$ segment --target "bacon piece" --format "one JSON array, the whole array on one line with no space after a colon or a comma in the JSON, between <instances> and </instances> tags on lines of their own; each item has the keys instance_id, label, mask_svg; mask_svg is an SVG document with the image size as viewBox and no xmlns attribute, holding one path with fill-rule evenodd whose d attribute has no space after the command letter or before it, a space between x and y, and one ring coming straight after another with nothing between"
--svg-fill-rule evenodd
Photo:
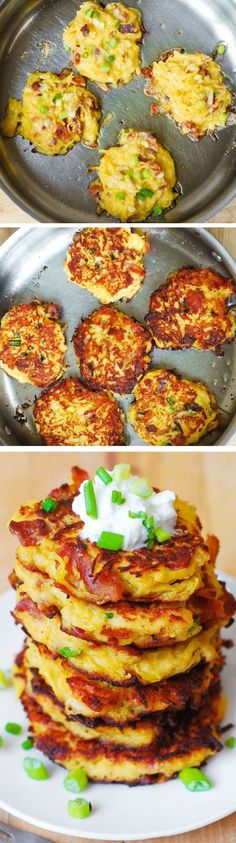
<instances>
[{"instance_id":1,"label":"bacon piece","mask_svg":"<svg viewBox=\"0 0 236 843\"><path fill-rule=\"evenodd\" d=\"M20 542L23 546L40 545L41 541L48 533L48 526L46 522L42 518L38 518L30 521L11 521L9 526L10 532L17 536Z\"/></svg>"},{"instance_id":2,"label":"bacon piece","mask_svg":"<svg viewBox=\"0 0 236 843\"><path fill-rule=\"evenodd\" d=\"M86 24L82 26L80 31L81 31L84 36L90 35L89 34L89 26Z\"/></svg>"},{"instance_id":3,"label":"bacon piece","mask_svg":"<svg viewBox=\"0 0 236 843\"><path fill-rule=\"evenodd\" d=\"M115 602L121 599L123 591L122 584L115 572L111 570L113 562L110 558L106 556L106 552L103 551L103 555L104 565L101 571L97 574L93 573L94 560L88 554L86 550L86 545L78 538L76 545L66 541L60 551L62 556L67 556L69 561L68 564L68 572L70 577L74 577L77 571L90 593L96 595L97 601L101 603L110 601ZM100 554L98 554L95 561L99 564Z\"/></svg>"}]
</instances>

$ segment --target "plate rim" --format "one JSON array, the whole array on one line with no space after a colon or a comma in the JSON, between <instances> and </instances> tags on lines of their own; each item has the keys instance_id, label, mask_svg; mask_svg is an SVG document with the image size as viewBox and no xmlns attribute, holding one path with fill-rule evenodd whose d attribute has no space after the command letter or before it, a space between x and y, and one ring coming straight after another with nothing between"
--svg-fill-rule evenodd
<instances>
[{"instance_id":1,"label":"plate rim","mask_svg":"<svg viewBox=\"0 0 236 843\"><path fill-rule=\"evenodd\" d=\"M2 800L0 795L0 809L10 814L10 818L13 817L45 831L72 837L91 840L122 841L137 841L155 839L167 837L174 837L180 834L185 834L192 831L212 825L228 816L233 815L236 811L236 795L235 798L235 807L228 810L218 812L214 819L207 819L203 826L197 822L182 828L183 826L174 831L168 829L160 832L153 830L152 832L136 834L117 834L84 831L80 829L78 830L64 826L60 827L51 823L47 823L42 820L29 818L29 816L22 811L15 810ZM217 568L216 571L218 578L223 578L228 586L236 593L236 577L226 571ZM0 605L8 600L14 589L9 588L0 594Z\"/></svg>"}]
</instances>

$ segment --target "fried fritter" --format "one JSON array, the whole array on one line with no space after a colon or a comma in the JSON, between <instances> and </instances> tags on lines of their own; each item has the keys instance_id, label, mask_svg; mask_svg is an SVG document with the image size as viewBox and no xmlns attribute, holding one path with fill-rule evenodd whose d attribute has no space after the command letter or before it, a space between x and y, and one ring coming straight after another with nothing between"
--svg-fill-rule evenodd
<instances>
[{"instance_id":1,"label":"fried fritter","mask_svg":"<svg viewBox=\"0 0 236 843\"><path fill-rule=\"evenodd\" d=\"M144 220L152 213L158 215L170 206L175 198L174 187L176 181L175 166L171 155L151 133L138 131L131 129L121 131L118 140L118 145L107 149L103 152L101 161L97 168L98 178L90 184L89 191L98 201L98 211L103 210L123 221L135 220L139 221Z\"/></svg>"},{"instance_id":2,"label":"fried fritter","mask_svg":"<svg viewBox=\"0 0 236 843\"><path fill-rule=\"evenodd\" d=\"M74 634L62 632L60 614L56 612L52 617L42 610L26 595L17 605L13 613L16 620L21 624L28 635L37 643L42 644L53 654L53 658L60 654L83 674L115 684L130 685L135 679L144 684L153 684L176 674L186 672L202 661L211 662L215 661L218 636L218 627L212 627L205 631L193 634L186 642L160 648L142 650L134 647L119 647L87 641Z\"/></svg>"},{"instance_id":3,"label":"fried fritter","mask_svg":"<svg viewBox=\"0 0 236 843\"><path fill-rule=\"evenodd\" d=\"M0 367L10 375L20 382L28 382L40 387L47 386L62 376L64 369L64 357L66 346L63 327L59 324L60 310L58 304L35 301L28 303L22 303L15 306L2 317L0 331Z\"/></svg>"},{"instance_id":4,"label":"fried fritter","mask_svg":"<svg viewBox=\"0 0 236 843\"><path fill-rule=\"evenodd\" d=\"M143 257L148 249L147 239L136 231L132 233L130 228L110 228L106 227L98 228L83 229L73 237L73 241L67 253L65 268L69 280L83 287L96 296L104 305L124 298L129 300L137 293L144 279L145 273L143 262Z\"/></svg>"},{"instance_id":5,"label":"fried fritter","mask_svg":"<svg viewBox=\"0 0 236 843\"><path fill-rule=\"evenodd\" d=\"M23 93L23 100L19 101L13 98L9 99L5 117L0 125L2 136L11 137L20 134L34 145L36 151L46 155L66 154L76 144L81 142L90 147L96 146L99 132L99 122L101 115L97 99L91 92L86 90L86 81L66 68L59 74L40 71L29 74Z\"/></svg>"},{"instance_id":6,"label":"fried fritter","mask_svg":"<svg viewBox=\"0 0 236 843\"><path fill-rule=\"evenodd\" d=\"M226 125L230 108L232 103L232 94L226 86L220 64L213 57L200 52L190 54L182 50L169 50L149 67L144 69L144 74L149 80L145 91L147 95L154 97L157 101L157 105L153 104L151 111L153 115L163 113L172 117L183 134L188 134L190 138L197 141L207 133L214 133L216 129Z\"/></svg>"},{"instance_id":7,"label":"fried fritter","mask_svg":"<svg viewBox=\"0 0 236 843\"><path fill-rule=\"evenodd\" d=\"M124 444L124 414L112 394L108 392L94 392L88 389L76 377L71 377L62 381L43 393L34 403L34 417L37 430L43 437L47 445L111 445Z\"/></svg>"},{"instance_id":8,"label":"fried fritter","mask_svg":"<svg viewBox=\"0 0 236 843\"><path fill-rule=\"evenodd\" d=\"M199 268L183 267L168 277L161 287L152 293L146 321L158 348L186 349L190 347L215 351L219 351L225 342L233 340L236 334L236 313L229 309L227 305L228 299L235 293L233 281L225 278L210 268Z\"/></svg>"},{"instance_id":9,"label":"fried fritter","mask_svg":"<svg viewBox=\"0 0 236 843\"><path fill-rule=\"evenodd\" d=\"M166 370L151 370L139 381L134 389L135 400L128 411L128 419L141 439L151 445L159 446L170 445L187 445L196 444L205 435L218 427L217 412L217 403L214 394L209 391L206 386L199 382L186 380Z\"/></svg>"},{"instance_id":10,"label":"fried fritter","mask_svg":"<svg viewBox=\"0 0 236 843\"><path fill-rule=\"evenodd\" d=\"M65 48L70 50L72 65L83 75L106 91L110 85L115 86L127 84L134 75L140 74L140 58L139 43L142 37L142 21L140 12L136 9L125 7L122 3L116 2L108 3L105 8L99 3L88 0L82 3L75 17L64 31L63 38Z\"/></svg>"},{"instance_id":11,"label":"fried fritter","mask_svg":"<svg viewBox=\"0 0 236 843\"><path fill-rule=\"evenodd\" d=\"M111 306L104 306L98 310L93 311L77 328L74 335L74 343L75 351L80 367L80 374L82 378L90 388L110 390L121 394L130 393L138 380L147 369L150 363L150 352L152 345L149 333L133 318Z\"/></svg>"},{"instance_id":12,"label":"fried fritter","mask_svg":"<svg viewBox=\"0 0 236 843\"><path fill-rule=\"evenodd\" d=\"M77 739L59 723L55 723L42 710L31 697L25 693L22 698L23 703L30 722L30 730L33 736L35 746L53 761L71 770L81 766L91 780L111 782L148 783L170 779L185 766L198 766L221 749L219 738L219 724L223 716L223 705L219 689L215 694L207 696L204 707L197 713L188 712L173 718L173 725L169 727L161 743L155 742L149 746L133 748L108 744L103 744L99 741L88 741Z\"/></svg>"},{"instance_id":13,"label":"fried fritter","mask_svg":"<svg viewBox=\"0 0 236 843\"><path fill-rule=\"evenodd\" d=\"M195 592L187 603L128 603L108 604L104 607L72 597L66 590L66 585L60 586L38 570L32 570L17 559L15 565L15 581L11 583L17 588L18 601L22 600L26 594L47 616L58 610L60 614L60 624L62 631L89 641L108 644L113 647L121 647L133 644L141 648L159 647L186 640L210 625L218 622L226 626L234 613L235 607L234 598L226 590L224 585L218 581L210 564L203 573L203 583L201 588Z\"/></svg>"},{"instance_id":14,"label":"fried fritter","mask_svg":"<svg viewBox=\"0 0 236 843\"><path fill-rule=\"evenodd\" d=\"M98 722L94 719L89 722L85 719L66 715L65 708L55 696L53 692L37 672L27 667L23 656L20 669L16 664L13 671L16 689L19 697L24 697L25 691L42 710L42 712L52 719L56 723L60 723L74 738L90 741L98 740L103 744L112 744L116 746L137 748L146 747L155 742L157 747L163 742L169 730L174 727L174 722L178 723L179 717L179 712L169 711L165 713L160 712L148 717L143 717L137 723L117 726L113 724L108 724L102 721Z\"/></svg>"},{"instance_id":15,"label":"fried fritter","mask_svg":"<svg viewBox=\"0 0 236 843\"><path fill-rule=\"evenodd\" d=\"M71 665L70 661L63 659L59 656L55 661L50 652L42 645L37 645L28 638L24 657L25 667L31 670L35 678L34 689L40 687L43 680L61 705L67 717L92 727L104 724L120 726L130 723L137 723L140 719L156 712L175 709L182 710L190 703L192 708L197 709L204 699L209 688L214 688L219 678L219 671L223 663L221 653L218 647L216 660L212 663L207 664L202 662L187 673L174 676L155 684L143 685L138 681L128 686L113 685L107 682L88 677L83 674ZM19 665L19 683L22 675L22 669ZM19 689L22 694L22 683Z\"/></svg>"},{"instance_id":16,"label":"fried fritter","mask_svg":"<svg viewBox=\"0 0 236 843\"><path fill-rule=\"evenodd\" d=\"M203 569L209 561L210 555L201 533L201 526L194 507L177 500L175 504L177 512L177 524L174 536L166 542L151 548L142 548L133 552L121 551L114 552L103 550L96 545L81 539L80 534L83 525L79 518L72 512L72 504L75 494L73 485L73 491L68 487L61 487L65 498L60 498L60 490L51 493L57 501L57 509L52 513L47 513L42 509L41 501L30 501L21 507L10 523L10 531L17 535L21 544L17 552L18 559L26 566L33 566L50 577L57 583L63 585L72 596L102 605L108 602L116 603L128 599L135 601L186 601L201 586L203 579Z\"/></svg>"}]
</instances>

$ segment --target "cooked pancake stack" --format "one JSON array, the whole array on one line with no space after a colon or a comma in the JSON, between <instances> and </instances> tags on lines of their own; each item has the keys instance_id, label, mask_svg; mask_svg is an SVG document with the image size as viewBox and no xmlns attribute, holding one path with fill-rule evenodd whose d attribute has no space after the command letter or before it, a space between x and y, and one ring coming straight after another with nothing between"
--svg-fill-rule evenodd
<instances>
[{"instance_id":1,"label":"cooked pancake stack","mask_svg":"<svg viewBox=\"0 0 236 843\"><path fill-rule=\"evenodd\" d=\"M20 540L12 582L17 591L17 604L13 615L26 631L25 648L16 660L15 675L17 688L28 717L35 746L56 762L71 770L82 766L91 780L136 783L146 783L168 779L187 766L198 766L220 749L219 724L223 713L220 686L220 671L223 663L219 630L228 624L234 611L234 600L217 580L213 570L219 542L212 537L204 541L195 509L177 500L177 525L174 537L162 544L132 552L103 550L80 537L82 523L72 510L72 502L86 473L74 468L72 484L55 489L43 502L31 501L22 506L11 522L10 529Z\"/></svg>"}]
</instances>

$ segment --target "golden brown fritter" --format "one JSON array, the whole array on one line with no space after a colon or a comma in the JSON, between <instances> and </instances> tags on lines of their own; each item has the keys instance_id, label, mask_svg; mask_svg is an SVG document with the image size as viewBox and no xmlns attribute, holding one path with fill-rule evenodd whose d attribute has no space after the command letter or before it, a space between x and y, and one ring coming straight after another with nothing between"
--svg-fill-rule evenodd
<instances>
[{"instance_id":1,"label":"golden brown fritter","mask_svg":"<svg viewBox=\"0 0 236 843\"><path fill-rule=\"evenodd\" d=\"M130 228L112 228L104 227L98 228L94 227L82 230L75 235L67 253L65 264L65 270L68 276L69 280L83 287L96 296L101 302L105 304L125 298L129 300L137 293L144 279L145 272L143 264L143 257L148 250L148 244L147 239L136 231L132 233Z\"/></svg>"},{"instance_id":2,"label":"golden brown fritter","mask_svg":"<svg viewBox=\"0 0 236 843\"><path fill-rule=\"evenodd\" d=\"M105 8L99 3L92 0L86 0L80 7L75 17L64 31L63 38L65 48L70 50L72 65L83 75L106 91L110 85L115 86L127 84L134 75L140 74L140 58L139 43L142 37L142 21L140 11L124 5L118 2L107 3Z\"/></svg>"},{"instance_id":3,"label":"golden brown fritter","mask_svg":"<svg viewBox=\"0 0 236 843\"><path fill-rule=\"evenodd\" d=\"M148 372L138 383L134 389L135 400L128 411L128 419L141 439L151 445L159 446L170 445L188 445L197 443L203 436L218 427L217 414L217 405L215 396L200 382L186 380L168 371L159 369Z\"/></svg>"},{"instance_id":4,"label":"golden brown fritter","mask_svg":"<svg viewBox=\"0 0 236 843\"><path fill-rule=\"evenodd\" d=\"M235 612L235 599L227 592L223 583L218 583L211 564L203 572L203 581L201 586L186 603L135 603L131 602L107 603L104 607L73 597L66 590L66 584L60 586L36 568L32 569L17 558L15 563L13 587L17 587L17 598L20 603L26 596L45 613L47 617L54 613L60 612L60 627L62 631L89 641L108 644L112 647L121 647L131 645L141 648L161 647L186 640L200 632L201 628L206 628L219 622L226 626ZM214 541L214 537L208 537L208 541Z\"/></svg>"},{"instance_id":5,"label":"golden brown fritter","mask_svg":"<svg viewBox=\"0 0 236 843\"><path fill-rule=\"evenodd\" d=\"M210 268L198 268L184 267L170 275L160 288L154 291L151 296L148 314L146 320L157 346L163 348L184 349L190 347L215 351L219 351L225 342L233 340L236 334L236 314L227 307L228 298L235 293L233 281L225 278Z\"/></svg>"},{"instance_id":6,"label":"golden brown fritter","mask_svg":"<svg viewBox=\"0 0 236 843\"><path fill-rule=\"evenodd\" d=\"M175 712L169 708L163 713L162 711L143 717L136 722L119 725L114 723L107 723L100 718L86 718L79 716L67 715L65 707L55 695L52 689L35 669L31 669L26 662L25 654L23 653L14 665L13 672L17 694L21 698L26 692L42 710L42 712L52 718L55 723L59 723L73 735L77 738L90 741L98 740L103 744L112 744L116 746L137 748L150 746L155 741L156 745L162 744L166 734L174 724L174 716L179 721L179 708ZM218 683L218 674L216 669L215 676L212 680L209 687L213 691ZM197 671L203 673L203 667Z\"/></svg>"},{"instance_id":7,"label":"golden brown fritter","mask_svg":"<svg viewBox=\"0 0 236 843\"><path fill-rule=\"evenodd\" d=\"M73 482L72 487L65 485L50 494L57 503L56 511L49 513L44 512L41 501L29 501L19 509L10 523L10 531L17 535L21 545L18 549L18 558L26 566L34 566L57 583L61 584L72 596L102 605L108 602L116 603L123 600L130 599L134 601L185 601L201 586L203 579L203 570L210 560L210 552L201 533L201 525L196 514L195 508L179 500L175 502L177 513L177 525L174 536L166 542L150 548L142 548L135 551L107 551L81 538L82 523L72 510L73 500L77 492ZM77 491L81 482L78 480Z\"/></svg>"},{"instance_id":8,"label":"golden brown fritter","mask_svg":"<svg viewBox=\"0 0 236 843\"><path fill-rule=\"evenodd\" d=\"M150 363L150 352L152 345L149 333L133 318L111 306L104 306L98 310L94 311L78 325L74 335L74 343L75 351L80 368L80 374L82 378L90 388L99 389L110 389L117 393L123 394L131 392L136 382L147 369Z\"/></svg>"},{"instance_id":9,"label":"golden brown fritter","mask_svg":"<svg viewBox=\"0 0 236 843\"><path fill-rule=\"evenodd\" d=\"M28 382L40 387L45 387L62 376L64 369L64 357L66 349L64 330L59 322L60 309L57 304L36 301L18 304L5 314L1 321L0 334L0 367L10 375L20 382Z\"/></svg>"},{"instance_id":10,"label":"golden brown fritter","mask_svg":"<svg viewBox=\"0 0 236 843\"><path fill-rule=\"evenodd\" d=\"M89 192L98 200L98 212L103 210L124 222L131 220L143 221L154 212L157 216L170 207L176 197L174 190L176 180L175 165L171 155L152 133L132 130L121 130L118 140L118 145L104 150L100 163L96 168L99 177L89 185Z\"/></svg>"},{"instance_id":11,"label":"golden brown fritter","mask_svg":"<svg viewBox=\"0 0 236 843\"><path fill-rule=\"evenodd\" d=\"M42 610L26 595L17 604L13 615L33 641L46 647L55 658L60 654L84 675L97 679L106 681L113 684L131 685L136 679L144 685L159 682L171 676L186 672L203 660L211 664L216 659L218 638L218 626L213 626L208 629L192 635L187 641L173 645L155 649L151 648L143 650L135 647L114 647L110 645L87 641L74 633L70 634L61 630L60 615L57 611L52 616Z\"/></svg>"},{"instance_id":12,"label":"golden brown fritter","mask_svg":"<svg viewBox=\"0 0 236 843\"><path fill-rule=\"evenodd\" d=\"M158 102L153 104L151 111L153 115L163 113L172 117L183 134L187 134L192 139L197 141L207 133L214 133L216 129L226 125L230 108L232 103L232 94L226 86L221 66L213 57L200 52L188 54L183 48L179 50L169 50L149 67L144 69L143 73L149 80L145 92L148 95L153 97Z\"/></svg>"},{"instance_id":13,"label":"golden brown fritter","mask_svg":"<svg viewBox=\"0 0 236 843\"><path fill-rule=\"evenodd\" d=\"M80 380L73 376L62 381L43 393L34 403L34 417L37 430L45 440L47 445L119 445L124 443L124 414L112 394L107 392L93 392L85 387Z\"/></svg>"},{"instance_id":14,"label":"golden brown fritter","mask_svg":"<svg viewBox=\"0 0 236 843\"><path fill-rule=\"evenodd\" d=\"M202 662L185 674L180 674L154 684L144 685L137 681L130 685L116 685L89 677L79 671L71 665L70 661L61 658L53 659L51 653L42 645L37 645L28 638L25 653L25 661L26 667L33 671L35 678L34 688L41 686L42 678L61 705L63 704L66 716L83 722L88 725L99 725L103 722L118 726L124 724L137 722L144 716L148 716L153 713L170 709L182 710L190 703L192 708L197 709L200 705L210 687L215 687L223 662L219 648L216 660L212 663ZM21 666L18 673L21 675Z\"/></svg>"},{"instance_id":15,"label":"golden brown fritter","mask_svg":"<svg viewBox=\"0 0 236 843\"><path fill-rule=\"evenodd\" d=\"M119 747L115 744L101 744L100 740L92 741L78 739L58 723L54 723L28 694L23 694L22 701L30 722L30 731L34 739L34 745L53 761L71 770L81 766L91 780L111 782L146 783L165 780L172 777L185 766L198 766L221 749L219 738L219 725L224 713L219 688L215 693L208 696L203 707L198 713L187 712L182 715L173 715L173 719L167 728L162 742L156 742L146 747Z\"/></svg>"},{"instance_id":16,"label":"golden brown fritter","mask_svg":"<svg viewBox=\"0 0 236 843\"><path fill-rule=\"evenodd\" d=\"M23 93L22 101L11 98L8 103L6 114L0 125L1 134L10 138L17 134L21 135L32 143L36 151L46 155L66 154L76 144L81 142L90 147L96 146L99 132L99 122L101 115L97 99L91 92L86 90L86 81L66 68L59 74L48 72L36 72L29 74Z\"/></svg>"}]
</instances>

